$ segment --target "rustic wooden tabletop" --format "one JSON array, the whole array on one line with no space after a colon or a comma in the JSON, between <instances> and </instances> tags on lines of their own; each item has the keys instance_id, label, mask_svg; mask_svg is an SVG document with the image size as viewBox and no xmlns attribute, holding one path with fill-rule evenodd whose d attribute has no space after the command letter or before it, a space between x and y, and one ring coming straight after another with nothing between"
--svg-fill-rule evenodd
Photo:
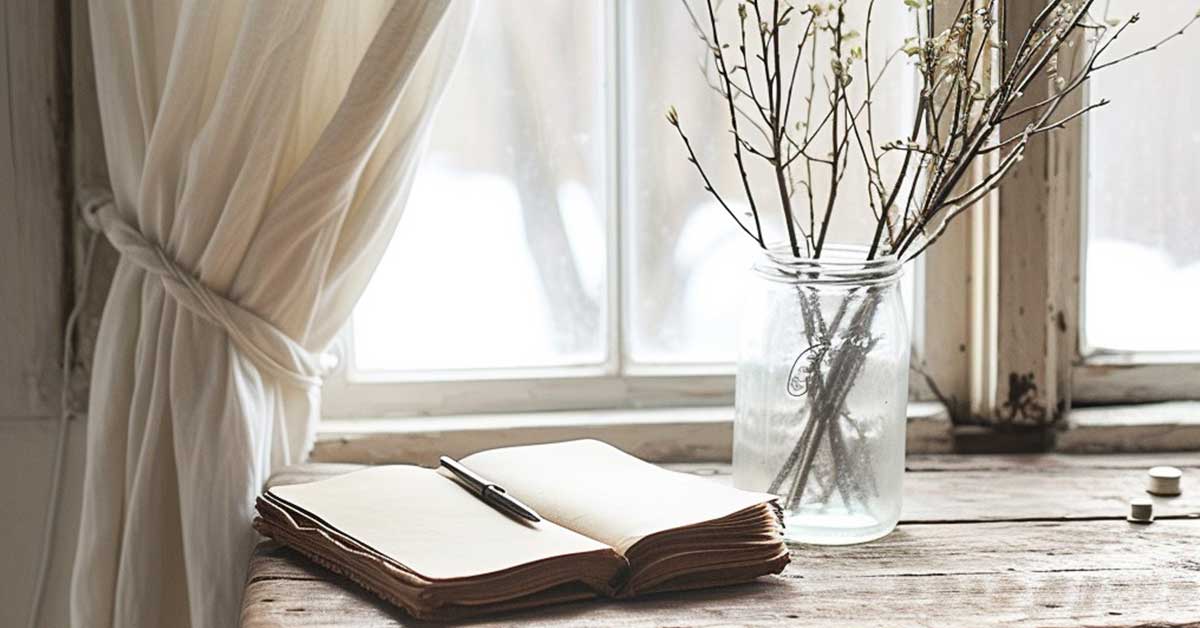
<instances>
[{"instance_id":1,"label":"rustic wooden tabletop","mask_svg":"<svg viewBox=\"0 0 1200 628\"><path fill-rule=\"evenodd\" d=\"M470 625L575 626L707 626L797 624L809 626L1195 626L1200 627L1200 454L1101 456L1031 455L1011 456L920 456L908 458L902 524L892 535L870 544L840 547L798 546L786 572L750 585L656 596L631 601L589 601L476 620ZM347 581L270 542L262 543L251 561L241 621L246 628L308 626L406 626L418 623ZM1148 526L1125 521L1130 498L1143 496L1147 468L1164 464L1184 468L1183 495L1173 498L1154 498L1156 521ZM292 467L271 479L276 484L310 481L358 467L326 464ZM728 465L670 465L728 482Z\"/></svg>"}]
</instances>

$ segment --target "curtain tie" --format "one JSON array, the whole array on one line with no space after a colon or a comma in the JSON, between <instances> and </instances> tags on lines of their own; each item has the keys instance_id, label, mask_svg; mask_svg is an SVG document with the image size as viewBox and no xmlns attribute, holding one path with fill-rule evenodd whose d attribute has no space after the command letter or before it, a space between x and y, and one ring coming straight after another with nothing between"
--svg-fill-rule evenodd
<instances>
[{"instance_id":1,"label":"curtain tie","mask_svg":"<svg viewBox=\"0 0 1200 628\"><path fill-rule=\"evenodd\" d=\"M322 369L319 358L261 316L205 285L189 271L183 268L159 245L150 241L137 229L120 219L111 192L92 190L84 193L81 209L84 221L93 230L103 234L123 257L162 281L165 291L188 310L223 329L239 351L261 369L302 387L320 386Z\"/></svg>"}]
</instances>

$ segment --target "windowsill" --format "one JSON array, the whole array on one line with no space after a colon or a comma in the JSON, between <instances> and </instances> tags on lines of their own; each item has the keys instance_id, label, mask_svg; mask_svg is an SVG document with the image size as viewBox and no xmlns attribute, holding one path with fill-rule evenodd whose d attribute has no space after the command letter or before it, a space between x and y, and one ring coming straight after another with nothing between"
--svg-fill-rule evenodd
<instances>
[{"instance_id":1,"label":"windowsill","mask_svg":"<svg viewBox=\"0 0 1200 628\"><path fill-rule=\"evenodd\" d=\"M1200 451L1200 401L1177 401L1157 403L1076 408L1072 410L1068 418L1066 429L1057 436L1056 450L1065 453L1139 453L1181 451Z\"/></svg>"},{"instance_id":2,"label":"windowsill","mask_svg":"<svg viewBox=\"0 0 1200 628\"><path fill-rule=\"evenodd\" d=\"M666 462L728 461L732 448L732 408L728 406L709 407L599 410L407 418L328 419L321 422L311 459L318 462L393 463L435 464L439 455L458 457L489 448L581 438L599 438L644 459ZM934 402L910 402L907 435L908 453L948 453L953 451L953 431L949 416L941 404Z\"/></svg>"},{"instance_id":3,"label":"windowsill","mask_svg":"<svg viewBox=\"0 0 1200 628\"><path fill-rule=\"evenodd\" d=\"M489 448L581 438L600 438L642 458L663 462L728 461L732 447L732 408L727 406L599 410L453 416L426 418L388 418L328 419L321 422L311 460L318 462L435 464L439 454L458 457ZM1064 430L1057 434L1054 450L1063 453L1138 453L1200 450L1200 400L1149 404L1076 408L1070 413ZM954 428L942 405L934 402L910 402L906 450L911 455L955 452L955 435L971 427Z\"/></svg>"}]
</instances>

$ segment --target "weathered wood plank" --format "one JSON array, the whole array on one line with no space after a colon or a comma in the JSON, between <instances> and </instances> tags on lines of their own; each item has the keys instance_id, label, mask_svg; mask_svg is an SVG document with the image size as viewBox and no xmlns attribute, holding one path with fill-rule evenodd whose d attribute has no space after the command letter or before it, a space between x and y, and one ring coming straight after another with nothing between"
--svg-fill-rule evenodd
<instances>
[{"instance_id":1,"label":"weathered wood plank","mask_svg":"<svg viewBox=\"0 0 1200 628\"><path fill-rule=\"evenodd\" d=\"M67 166L70 114L67 52L70 48L67 4L49 1L0 1L0 471L0 551L6 567L0 577L0 626L26 626L39 563L52 460L58 434L62 326L65 321L66 285L64 223L71 202ZM43 601L36 626L67 626L65 598L75 546L84 431L81 422L72 420L68 427L66 464Z\"/></svg>"},{"instance_id":2,"label":"weathered wood plank","mask_svg":"<svg viewBox=\"0 0 1200 628\"><path fill-rule=\"evenodd\" d=\"M1122 519L1127 515L1129 499L1148 496L1153 501L1156 515L1162 517L1200 517L1200 490L1188 488L1200 484L1200 455L1165 456L1135 455L1075 456L1046 454L1042 455L981 456L921 456L909 458L908 467L916 470L905 474L902 522L959 522L1025 520L1073 520L1107 518ZM1184 468L1184 494L1173 498L1154 497L1145 492L1146 471L1149 467L1164 464Z\"/></svg>"},{"instance_id":3,"label":"weathered wood plank","mask_svg":"<svg viewBox=\"0 0 1200 628\"><path fill-rule=\"evenodd\" d=\"M1078 121L1054 133L1032 137L1022 159L999 186L998 253L996 306L997 320L996 392L987 416L998 423L1045 425L1058 421L1071 405L1070 365L1075 356L1079 319L1078 306L1081 210L1080 179L1082 152L1081 125ZM1006 3L1006 38L1019 41L1044 5L1029 2ZM1030 84L1016 106L1038 102L1050 95L1051 80L1038 78ZM1018 117L1000 124L1001 138L1019 134L1028 121ZM1079 109L1081 95L1078 91L1063 102L1064 110ZM1072 50L1078 55L1083 46L1077 45Z\"/></svg>"},{"instance_id":4,"label":"weathered wood plank","mask_svg":"<svg viewBox=\"0 0 1200 628\"><path fill-rule=\"evenodd\" d=\"M1200 472L1200 457L1124 455L1074 456L1049 454L1002 456L910 456L903 521L898 531L875 543L844 547L797 547L785 574L743 587L665 595L625 602L597 600L482 620L477 625L584 626L598 625L651 626L769 625L799 619L806 625L947 626L1200 626L1200 491L1190 491L1188 481ZM348 582L312 564L287 549L266 542L252 560L243 613L243 626L393 626L418 624ZM1142 493L1145 467L1172 463L1185 469L1184 496L1172 499L1155 498L1159 520L1146 527L1124 522L1127 498ZM361 467L328 464L297 466L275 475L273 483L309 481ZM728 465L692 463L668 466L725 482L730 481Z\"/></svg>"},{"instance_id":5,"label":"weathered wood plank","mask_svg":"<svg viewBox=\"0 0 1200 628\"><path fill-rule=\"evenodd\" d=\"M1179 467L1200 467L1200 454L1189 452L1174 454L1108 454L1098 455L1042 454L976 455L932 455L908 456L905 467L910 471L959 471L1016 470L1054 472L1064 468L1129 469L1148 469L1153 466L1168 465Z\"/></svg>"},{"instance_id":6,"label":"weathered wood plank","mask_svg":"<svg viewBox=\"0 0 1200 628\"><path fill-rule=\"evenodd\" d=\"M513 445L545 443L581 438L602 438L625 451L643 458L665 461L710 460L728 457L732 447L732 407L637 410L598 414L592 411L461 417L339 420L323 425L311 458L323 462L363 461L373 463L435 464L439 455L462 457L482 450Z\"/></svg>"},{"instance_id":7,"label":"weathered wood plank","mask_svg":"<svg viewBox=\"0 0 1200 628\"><path fill-rule=\"evenodd\" d=\"M581 438L601 438L640 458L669 462L728 460L732 449L732 407L697 407L691 408L596 411L570 411L507 415L470 415L461 417L340 419L323 421L310 459L319 462L366 462L374 464L435 464L439 455L461 457L486 449L514 445L544 443ZM953 429L948 412L939 402L909 402L906 450L917 453L947 453L954 450Z\"/></svg>"},{"instance_id":8,"label":"weathered wood plank","mask_svg":"<svg viewBox=\"0 0 1200 628\"><path fill-rule=\"evenodd\" d=\"M978 301L988 283L987 273L982 273L975 260L981 256L984 244L978 235L993 218L994 198L984 199L970 212L949 223L936 246L926 250L919 264L917 299L920 306L914 310L915 318L910 324L913 330L914 364L920 367L910 372L910 390L917 399L936 399L940 396L956 418L970 417L982 388L976 381L983 374L976 366L989 359L989 349L979 326L983 318ZM949 28L966 5L962 0L932 0L931 4L935 33ZM980 180L985 173L976 167L965 178L959 189L964 190ZM981 70L985 78L992 74L985 63ZM954 450L951 442L945 450L923 450L927 453ZM972 0L977 9L986 6L981 0ZM948 133L949 120L942 124L942 133Z\"/></svg>"},{"instance_id":9,"label":"weathered wood plank","mask_svg":"<svg viewBox=\"0 0 1200 628\"><path fill-rule=\"evenodd\" d=\"M1121 519L1126 516L1128 499L1145 495L1146 468L1158 464L1172 464L1184 468L1184 494L1174 498L1153 497L1156 515L1162 517L1200 516L1200 455L1170 457L1113 455L1099 456L1045 455L984 456L917 456L909 458L909 467L921 470L906 473L901 521L909 523L962 521ZM336 464L315 464L292 467L275 474L272 485L312 481L358 469L360 465ZM731 483L729 464L680 463L665 465L678 470L712 477L715 481Z\"/></svg>"},{"instance_id":10,"label":"weathered wood plank","mask_svg":"<svg viewBox=\"0 0 1200 628\"><path fill-rule=\"evenodd\" d=\"M1056 450L1077 453L1100 453L1112 451L1200 451L1200 401L1177 401L1132 406L1119 406L1076 408L1069 413L1067 429L1058 436ZM1193 459L1200 459L1200 455L1192 453ZM1200 389L1200 376L1195 386Z\"/></svg>"},{"instance_id":11,"label":"weathered wood plank","mask_svg":"<svg viewBox=\"0 0 1200 628\"><path fill-rule=\"evenodd\" d=\"M72 132L73 180L76 202L88 202L85 197L110 187L99 108L87 0L70 0L72 73ZM106 238L87 227L77 211L77 205L71 212L73 263L72 269L78 287L87 284L87 296L77 322L76 339L77 364L70 383L77 408L86 410L93 357L103 309L119 260L119 255ZM85 265L88 243L95 237L95 249L90 270L85 278Z\"/></svg>"},{"instance_id":12,"label":"weathered wood plank","mask_svg":"<svg viewBox=\"0 0 1200 628\"><path fill-rule=\"evenodd\" d=\"M1124 519L1128 512L1128 501L1135 497L1152 497L1145 492L1145 471L1140 469L1090 469L1064 468L1051 474L1044 471L974 471L906 474L902 520L908 522L950 521L1063 520L1106 518ZM1200 516L1200 487L1194 486L1200 473L1191 469L1186 473L1184 494L1174 498L1153 497L1156 516Z\"/></svg>"},{"instance_id":13,"label":"weathered wood plank","mask_svg":"<svg viewBox=\"0 0 1200 628\"><path fill-rule=\"evenodd\" d=\"M69 108L65 58L67 23L61 2L5 2L0 4L0 98L0 305L0 419L48 416L57 414L61 339L64 303L64 222L70 198L66 183L67 136Z\"/></svg>"},{"instance_id":14,"label":"weathered wood plank","mask_svg":"<svg viewBox=\"0 0 1200 628\"><path fill-rule=\"evenodd\" d=\"M1200 521L1181 519L1140 527L1121 521L910 525L873 544L843 547L800 547L793 552L793 563L783 575L742 587L655 596L642 600L585 602L481 620L473 626L668 626L773 625L795 619L814 626L872 625L973 626L1167 626L1200 625L1200 561L1194 552ZM343 579L310 564L287 549L263 545L254 557L244 603L243 626L389 626L418 625Z\"/></svg>"},{"instance_id":15,"label":"weathered wood plank","mask_svg":"<svg viewBox=\"0 0 1200 628\"><path fill-rule=\"evenodd\" d=\"M1193 362L1153 363L1138 363L1095 357L1073 367L1072 372L1073 389L1077 399L1091 403L1117 404L1185 399L1200 400L1200 363Z\"/></svg>"}]
</instances>

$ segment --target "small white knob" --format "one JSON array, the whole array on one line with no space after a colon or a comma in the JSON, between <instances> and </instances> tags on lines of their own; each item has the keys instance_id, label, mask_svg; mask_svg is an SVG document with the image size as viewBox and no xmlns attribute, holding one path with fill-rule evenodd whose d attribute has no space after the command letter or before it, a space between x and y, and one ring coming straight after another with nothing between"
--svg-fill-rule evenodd
<instances>
[{"instance_id":1,"label":"small white knob","mask_svg":"<svg viewBox=\"0 0 1200 628\"><path fill-rule=\"evenodd\" d=\"M1153 495L1160 496L1176 496L1181 494L1181 479L1182 473L1180 469L1168 466L1158 466L1150 469L1148 473L1147 492Z\"/></svg>"},{"instance_id":2,"label":"small white knob","mask_svg":"<svg viewBox=\"0 0 1200 628\"><path fill-rule=\"evenodd\" d=\"M1131 523L1147 524L1153 522L1154 518L1153 513L1153 502L1148 498L1136 498L1130 501L1130 512L1126 519Z\"/></svg>"}]
</instances>

